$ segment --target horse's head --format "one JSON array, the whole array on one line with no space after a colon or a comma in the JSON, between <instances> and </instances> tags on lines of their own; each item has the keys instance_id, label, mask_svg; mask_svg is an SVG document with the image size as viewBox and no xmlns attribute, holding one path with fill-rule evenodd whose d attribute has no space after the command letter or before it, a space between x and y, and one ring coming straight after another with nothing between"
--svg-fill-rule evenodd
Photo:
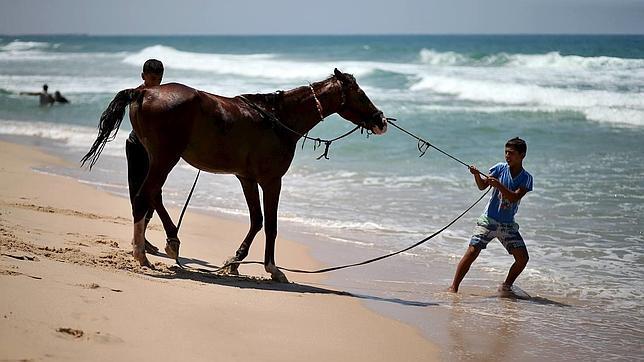
<instances>
[{"instance_id":1,"label":"horse's head","mask_svg":"<svg viewBox=\"0 0 644 362\"><path fill-rule=\"evenodd\" d=\"M357 83L355 79L352 75L340 72L337 68L334 71L334 77L338 80L342 87L343 98L343 102L340 108L337 112L340 116L350 121L355 124L363 127L378 135L386 133L387 127L387 121L384 115L371 101Z\"/></svg>"}]
</instances>

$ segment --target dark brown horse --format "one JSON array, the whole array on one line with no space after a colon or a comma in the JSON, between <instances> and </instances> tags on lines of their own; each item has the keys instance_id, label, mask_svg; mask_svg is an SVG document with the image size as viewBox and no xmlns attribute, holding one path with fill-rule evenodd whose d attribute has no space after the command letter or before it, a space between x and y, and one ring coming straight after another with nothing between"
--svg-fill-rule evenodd
<instances>
[{"instance_id":1,"label":"dark brown horse","mask_svg":"<svg viewBox=\"0 0 644 362\"><path fill-rule=\"evenodd\" d=\"M151 207L162 211L160 191L169 173L181 158L198 169L210 172L234 174L241 183L250 214L250 229L236 253L229 261L241 261L246 257L253 240L265 222L266 247L264 261L265 269L275 280L287 281L286 276L275 266L274 249L277 232L277 212L282 179L293 159L298 140L327 116L337 113L342 117L376 134L386 133L387 124L383 113L377 109L356 82L354 76L335 70L334 75L325 80L288 91L269 94L249 94L232 98L219 96L174 83L142 89L129 89L119 92L101 117L98 136L92 147L82 160L83 164L89 160L91 167L97 160L105 144L114 137L124 115L126 106L130 105L130 119L134 130L147 150L150 165L147 176L135 199L133 207L134 233L132 245L134 258L143 266L150 265L145 253L145 212ZM160 213L167 236L176 236L177 229L166 213ZM170 257L177 258L179 249L178 238L174 244L169 239L166 251ZM262 214L258 185L263 189L264 218ZM230 271L236 273L237 264Z\"/></svg>"}]
</instances>

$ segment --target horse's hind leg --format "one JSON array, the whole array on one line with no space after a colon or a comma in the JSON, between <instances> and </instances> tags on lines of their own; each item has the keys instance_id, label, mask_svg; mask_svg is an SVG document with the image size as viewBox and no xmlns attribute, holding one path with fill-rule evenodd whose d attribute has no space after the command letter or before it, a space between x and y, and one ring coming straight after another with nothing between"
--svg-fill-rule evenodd
<instances>
[{"instance_id":1,"label":"horse's hind leg","mask_svg":"<svg viewBox=\"0 0 644 362\"><path fill-rule=\"evenodd\" d=\"M134 200L133 207L134 233L133 238L133 255L140 265L152 267L145 254L145 230L146 226L145 219L145 215L150 208L154 208L158 210L165 210L162 206L161 189L170 171L179 160L178 155L170 159L151 160L148 173L139 191Z\"/></svg>"},{"instance_id":2,"label":"horse's hind leg","mask_svg":"<svg viewBox=\"0 0 644 362\"><path fill-rule=\"evenodd\" d=\"M249 211L250 219L250 227L248 232L237 251L235 256L228 259L225 263L226 265L232 262L244 260L247 256L251 245L257 233L262 229L263 219L259 195L258 185L256 181L238 176L238 178L241 184ZM230 264L225 271L230 274L238 274L238 264Z\"/></svg>"}]
</instances>

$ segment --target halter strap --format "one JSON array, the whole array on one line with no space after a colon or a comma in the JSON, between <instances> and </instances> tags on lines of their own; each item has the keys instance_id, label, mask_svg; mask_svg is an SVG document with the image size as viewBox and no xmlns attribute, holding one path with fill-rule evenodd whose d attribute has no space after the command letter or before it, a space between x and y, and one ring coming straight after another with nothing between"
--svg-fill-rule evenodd
<instances>
[{"instance_id":1,"label":"halter strap","mask_svg":"<svg viewBox=\"0 0 644 362\"><path fill-rule=\"evenodd\" d=\"M345 87L341 80L336 76L334 75L335 80L339 83L341 92L342 100L341 104L340 105L338 111L342 109L344 107L346 100L346 98L344 88Z\"/></svg>"},{"instance_id":2,"label":"halter strap","mask_svg":"<svg viewBox=\"0 0 644 362\"><path fill-rule=\"evenodd\" d=\"M320 117L321 121L325 120L324 119L322 108L322 106L319 100L316 95L315 91L312 85L310 84L309 83L309 87L311 91L316 104L316 108Z\"/></svg>"}]
</instances>

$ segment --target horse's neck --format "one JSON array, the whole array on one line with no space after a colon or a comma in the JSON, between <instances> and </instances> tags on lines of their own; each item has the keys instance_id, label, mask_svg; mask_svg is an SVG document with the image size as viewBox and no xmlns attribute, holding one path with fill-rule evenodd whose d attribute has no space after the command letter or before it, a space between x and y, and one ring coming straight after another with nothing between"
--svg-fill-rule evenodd
<instances>
[{"instance_id":1,"label":"horse's neck","mask_svg":"<svg viewBox=\"0 0 644 362\"><path fill-rule=\"evenodd\" d=\"M285 111L282 117L288 127L300 134L305 134L313 128L326 117L338 111L342 103L342 85L333 78L332 78L303 87L290 91L287 97L291 98L296 102L290 102L291 104ZM320 110L318 107L317 101L319 101Z\"/></svg>"}]
</instances>

